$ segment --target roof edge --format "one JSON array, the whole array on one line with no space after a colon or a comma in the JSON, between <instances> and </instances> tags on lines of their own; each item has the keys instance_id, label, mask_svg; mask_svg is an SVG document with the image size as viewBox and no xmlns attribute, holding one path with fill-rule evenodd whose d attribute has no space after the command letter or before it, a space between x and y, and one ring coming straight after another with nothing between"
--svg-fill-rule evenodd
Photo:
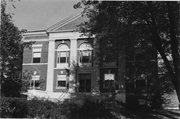
<instances>
[{"instance_id":1,"label":"roof edge","mask_svg":"<svg viewBox=\"0 0 180 119\"><path fill-rule=\"evenodd\" d=\"M65 19L58 22L47 29L47 32L54 32L52 31L59 29L57 28L62 27L67 24L81 17L83 14L84 13L80 12L78 13L77 13Z\"/></svg>"},{"instance_id":2,"label":"roof edge","mask_svg":"<svg viewBox=\"0 0 180 119\"><path fill-rule=\"evenodd\" d=\"M36 36L47 36L47 31L45 30L37 30L35 31L26 31L28 32L21 34L24 36L31 36L29 35L33 36L31 35Z\"/></svg>"}]
</instances>

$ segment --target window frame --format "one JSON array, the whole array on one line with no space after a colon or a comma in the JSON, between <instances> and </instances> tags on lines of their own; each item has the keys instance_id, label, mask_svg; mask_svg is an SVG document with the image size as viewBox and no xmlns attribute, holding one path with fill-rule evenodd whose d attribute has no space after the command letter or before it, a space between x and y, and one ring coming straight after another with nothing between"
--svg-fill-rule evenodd
<instances>
[{"instance_id":1,"label":"window frame","mask_svg":"<svg viewBox=\"0 0 180 119\"><path fill-rule=\"evenodd\" d=\"M67 89L67 76L65 75L59 75L58 73L57 78L56 85L56 89ZM58 86L58 81L66 81L65 82L65 86ZM59 80L59 78L63 78L61 79ZM63 80L64 77L65 80Z\"/></svg>"},{"instance_id":2,"label":"window frame","mask_svg":"<svg viewBox=\"0 0 180 119\"><path fill-rule=\"evenodd\" d=\"M85 42L81 44L78 49L78 55L79 53L78 60L79 64L91 64L92 62L93 49L90 43ZM85 53L86 52L90 54L89 57L89 62L83 62L83 53ZM86 47L87 45L89 47ZM84 46L85 44L86 46ZM87 57L88 57L88 56L87 55Z\"/></svg>"},{"instance_id":3,"label":"window frame","mask_svg":"<svg viewBox=\"0 0 180 119\"><path fill-rule=\"evenodd\" d=\"M57 47L56 52L56 67L60 67L62 64L67 65L69 65L70 59L70 50L68 45L66 44L61 44ZM61 62L61 53L65 53L64 52L66 53L65 62ZM67 47L63 49L62 47L66 46L64 47Z\"/></svg>"},{"instance_id":4,"label":"window frame","mask_svg":"<svg viewBox=\"0 0 180 119\"><path fill-rule=\"evenodd\" d=\"M33 44L32 47L32 63L36 63L34 64L38 63L41 63L41 59L42 49L42 44ZM34 54L35 52L36 54L39 53L41 55L39 57L35 57ZM40 60L37 62L33 62L36 60L33 60L38 58Z\"/></svg>"},{"instance_id":5,"label":"window frame","mask_svg":"<svg viewBox=\"0 0 180 119\"><path fill-rule=\"evenodd\" d=\"M30 82L30 89L40 89L40 82L39 83L40 79L40 75L32 75ZM36 80L39 84L39 86L36 87ZM31 84L32 84L32 85L31 86Z\"/></svg>"},{"instance_id":6,"label":"window frame","mask_svg":"<svg viewBox=\"0 0 180 119\"><path fill-rule=\"evenodd\" d=\"M111 88L115 88L115 73L104 73L104 77L103 88L107 89ZM109 78L110 78L110 79L109 80Z\"/></svg>"}]
</instances>

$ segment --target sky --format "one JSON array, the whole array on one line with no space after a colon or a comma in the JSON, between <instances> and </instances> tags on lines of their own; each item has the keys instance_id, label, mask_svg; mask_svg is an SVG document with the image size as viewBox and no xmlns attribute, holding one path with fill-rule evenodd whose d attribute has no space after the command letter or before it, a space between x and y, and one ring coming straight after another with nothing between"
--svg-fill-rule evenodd
<instances>
[{"instance_id":1,"label":"sky","mask_svg":"<svg viewBox=\"0 0 180 119\"><path fill-rule=\"evenodd\" d=\"M27 29L28 31L43 30L44 30L48 28L58 22L72 15L81 11L83 10L81 9L74 9L73 6L75 4L81 0L21 0L18 2L13 2L13 4L16 8L14 9L10 4L8 8L7 6L7 11L14 14L13 17L14 24L21 30L22 29Z\"/></svg>"}]
</instances>

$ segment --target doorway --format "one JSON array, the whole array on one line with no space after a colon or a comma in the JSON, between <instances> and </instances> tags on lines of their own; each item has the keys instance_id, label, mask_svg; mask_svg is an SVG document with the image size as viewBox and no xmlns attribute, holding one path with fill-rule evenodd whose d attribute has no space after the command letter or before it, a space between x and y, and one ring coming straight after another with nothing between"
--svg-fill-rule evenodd
<instances>
[{"instance_id":1,"label":"doorway","mask_svg":"<svg viewBox=\"0 0 180 119\"><path fill-rule=\"evenodd\" d=\"M89 73L82 73L78 75L79 81L79 92L91 92L91 74Z\"/></svg>"}]
</instances>

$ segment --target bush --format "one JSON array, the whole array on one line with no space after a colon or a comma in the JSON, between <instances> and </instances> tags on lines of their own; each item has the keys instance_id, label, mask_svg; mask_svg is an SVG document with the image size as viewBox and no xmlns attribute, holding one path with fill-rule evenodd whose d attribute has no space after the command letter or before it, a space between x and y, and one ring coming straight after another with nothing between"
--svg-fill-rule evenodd
<instances>
[{"instance_id":1,"label":"bush","mask_svg":"<svg viewBox=\"0 0 180 119\"><path fill-rule=\"evenodd\" d=\"M106 108L103 102L100 102L96 100L93 96L86 96L82 97L78 97L74 99L68 100L63 103L63 111L64 111L63 113L69 118L94 118L96 117L101 118L108 115L109 113L109 112Z\"/></svg>"},{"instance_id":2,"label":"bush","mask_svg":"<svg viewBox=\"0 0 180 119\"><path fill-rule=\"evenodd\" d=\"M106 108L104 103L97 101L94 97L90 96L82 96L84 97L79 97L68 100L67 99L64 103L58 102L53 102L46 100L39 100L35 98L31 100L27 100L23 98L8 98L6 97L1 99L2 101L1 100L0 116L3 118L47 118L58 119L77 118L93 118L98 117L100 118L108 115L110 113L109 112Z\"/></svg>"},{"instance_id":3,"label":"bush","mask_svg":"<svg viewBox=\"0 0 180 119\"><path fill-rule=\"evenodd\" d=\"M40 100L36 99L28 100L21 98L3 97L2 99L1 97L0 113L0 117L5 118L38 118L61 118L62 116L61 106L62 107L60 103L55 103L50 101L44 100Z\"/></svg>"},{"instance_id":4,"label":"bush","mask_svg":"<svg viewBox=\"0 0 180 119\"><path fill-rule=\"evenodd\" d=\"M1 98L0 111L0 116L4 118L21 118L26 117L27 113L27 107L26 103L27 103L26 99L20 98L13 98L7 97L3 97Z\"/></svg>"},{"instance_id":5,"label":"bush","mask_svg":"<svg viewBox=\"0 0 180 119\"><path fill-rule=\"evenodd\" d=\"M29 100L27 104L28 108L28 117L31 118L37 118L35 117L44 118L61 118L62 116L62 110L61 106L62 107L60 103L55 103L47 100L43 100L31 99L33 100Z\"/></svg>"}]
</instances>

